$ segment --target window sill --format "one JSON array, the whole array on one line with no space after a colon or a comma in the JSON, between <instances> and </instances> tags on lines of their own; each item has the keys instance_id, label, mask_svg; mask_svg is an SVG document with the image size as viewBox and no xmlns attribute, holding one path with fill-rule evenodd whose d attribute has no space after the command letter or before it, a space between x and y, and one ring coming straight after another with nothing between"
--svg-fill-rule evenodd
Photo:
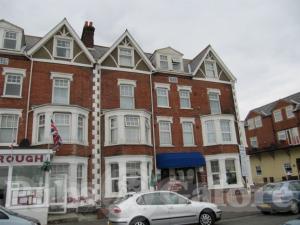
<instances>
[{"instance_id":1,"label":"window sill","mask_svg":"<svg viewBox=\"0 0 300 225\"><path fill-rule=\"evenodd\" d=\"M152 144L142 143L118 143L116 144L104 144L104 147L114 146L125 145L141 145L148 146L152 147L153 145Z\"/></svg>"},{"instance_id":2,"label":"window sill","mask_svg":"<svg viewBox=\"0 0 300 225\"><path fill-rule=\"evenodd\" d=\"M206 147L209 146L223 145L237 145L237 143L231 142L233 143L225 142L221 142L223 143L219 143L207 144L202 145Z\"/></svg>"},{"instance_id":3,"label":"window sill","mask_svg":"<svg viewBox=\"0 0 300 225\"><path fill-rule=\"evenodd\" d=\"M64 57L55 55L54 58L63 59L68 60L70 60L74 57L72 56L68 57Z\"/></svg>"},{"instance_id":4,"label":"window sill","mask_svg":"<svg viewBox=\"0 0 300 225\"><path fill-rule=\"evenodd\" d=\"M183 145L183 147L197 147L197 145Z\"/></svg>"},{"instance_id":5,"label":"window sill","mask_svg":"<svg viewBox=\"0 0 300 225\"><path fill-rule=\"evenodd\" d=\"M165 108L170 109L172 107L168 106L159 106L159 105L156 107L161 108Z\"/></svg>"},{"instance_id":6,"label":"window sill","mask_svg":"<svg viewBox=\"0 0 300 225\"><path fill-rule=\"evenodd\" d=\"M173 145L159 145L159 147L176 147Z\"/></svg>"},{"instance_id":7,"label":"window sill","mask_svg":"<svg viewBox=\"0 0 300 225\"><path fill-rule=\"evenodd\" d=\"M180 109L187 110L192 110L194 109L190 107L188 108L184 107L180 107Z\"/></svg>"},{"instance_id":8,"label":"window sill","mask_svg":"<svg viewBox=\"0 0 300 225\"><path fill-rule=\"evenodd\" d=\"M69 141L67 142L62 142L62 147L65 143L65 145L71 145L69 144L76 145L88 146L88 143L84 143L73 141ZM52 140L51 142L34 142L31 144L32 146L45 145L53 145L53 144Z\"/></svg>"},{"instance_id":9,"label":"window sill","mask_svg":"<svg viewBox=\"0 0 300 225\"><path fill-rule=\"evenodd\" d=\"M0 143L0 146L2 146L10 148L11 144L12 143ZM20 145L14 144L13 143L13 147L17 147Z\"/></svg>"},{"instance_id":10,"label":"window sill","mask_svg":"<svg viewBox=\"0 0 300 225\"><path fill-rule=\"evenodd\" d=\"M17 96L5 95L0 96L3 98L11 98L22 99L22 96Z\"/></svg>"},{"instance_id":11,"label":"window sill","mask_svg":"<svg viewBox=\"0 0 300 225\"><path fill-rule=\"evenodd\" d=\"M134 65L129 65L119 64L119 66L130 68L134 68Z\"/></svg>"}]
</instances>

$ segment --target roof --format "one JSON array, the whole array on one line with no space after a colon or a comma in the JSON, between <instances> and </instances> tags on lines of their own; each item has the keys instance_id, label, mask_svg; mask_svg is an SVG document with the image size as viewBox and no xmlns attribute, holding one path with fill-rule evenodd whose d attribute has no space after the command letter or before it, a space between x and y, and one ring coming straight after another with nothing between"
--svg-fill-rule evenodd
<instances>
[{"instance_id":1,"label":"roof","mask_svg":"<svg viewBox=\"0 0 300 225\"><path fill-rule=\"evenodd\" d=\"M43 38L29 35L25 35L25 37L26 49L24 50L29 50L31 48L39 41L41 41L39 40Z\"/></svg>"},{"instance_id":2,"label":"roof","mask_svg":"<svg viewBox=\"0 0 300 225\"><path fill-rule=\"evenodd\" d=\"M270 103L254 109L250 111L254 111L261 114L266 116L271 115L274 108L278 102L282 100L285 101L292 103L297 104L295 111L296 109L296 111L300 109L300 92L293 94L284 98L280 99Z\"/></svg>"},{"instance_id":3,"label":"roof","mask_svg":"<svg viewBox=\"0 0 300 225\"><path fill-rule=\"evenodd\" d=\"M190 64L191 66L191 71L194 71L199 64L205 56L207 51L210 47L210 45L209 45L204 49L195 57L194 58L191 62Z\"/></svg>"}]
</instances>

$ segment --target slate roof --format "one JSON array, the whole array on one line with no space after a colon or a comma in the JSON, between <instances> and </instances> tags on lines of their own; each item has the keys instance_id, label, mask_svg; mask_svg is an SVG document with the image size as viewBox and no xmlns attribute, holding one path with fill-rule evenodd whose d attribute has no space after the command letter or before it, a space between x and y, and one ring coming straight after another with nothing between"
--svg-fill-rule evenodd
<instances>
[{"instance_id":1,"label":"slate roof","mask_svg":"<svg viewBox=\"0 0 300 225\"><path fill-rule=\"evenodd\" d=\"M26 51L33 47L40 39L41 39L43 38L29 35L25 35L25 43L26 47L25 49Z\"/></svg>"},{"instance_id":2,"label":"slate roof","mask_svg":"<svg viewBox=\"0 0 300 225\"><path fill-rule=\"evenodd\" d=\"M280 99L270 103L254 109L251 111L254 111L261 114L266 116L271 115L274 108L279 101L282 100L295 104L296 103L297 105L295 109L296 111L300 109L300 92L293 94L284 98Z\"/></svg>"},{"instance_id":3,"label":"slate roof","mask_svg":"<svg viewBox=\"0 0 300 225\"><path fill-rule=\"evenodd\" d=\"M207 51L208 48L212 46L209 45L204 49L192 60L191 61L190 66L191 64L191 71L193 72L199 64L205 55Z\"/></svg>"}]
</instances>

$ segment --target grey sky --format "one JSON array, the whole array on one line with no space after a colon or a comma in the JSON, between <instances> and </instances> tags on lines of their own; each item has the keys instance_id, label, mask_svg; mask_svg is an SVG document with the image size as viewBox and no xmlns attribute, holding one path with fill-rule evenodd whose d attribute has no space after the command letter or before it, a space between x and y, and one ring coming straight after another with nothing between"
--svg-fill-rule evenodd
<instances>
[{"instance_id":1,"label":"grey sky","mask_svg":"<svg viewBox=\"0 0 300 225\"><path fill-rule=\"evenodd\" d=\"M197 0L153 0L149 1L143 0L88 0L84 1L64 0L28 0L24 1L12 0L1 0L0 17L24 28L26 34L43 36L53 27L65 17L69 20L74 29L80 34L85 20L93 21L96 28L95 37L96 44L110 46L121 34L127 27L144 51L151 52L158 48L171 46L183 53L185 58L192 58L210 43L239 81L237 82L239 105L242 120L246 116L247 112L251 109L294 93L300 91L300 1L296 0L225 0L211 0L207 1Z\"/></svg>"}]
</instances>

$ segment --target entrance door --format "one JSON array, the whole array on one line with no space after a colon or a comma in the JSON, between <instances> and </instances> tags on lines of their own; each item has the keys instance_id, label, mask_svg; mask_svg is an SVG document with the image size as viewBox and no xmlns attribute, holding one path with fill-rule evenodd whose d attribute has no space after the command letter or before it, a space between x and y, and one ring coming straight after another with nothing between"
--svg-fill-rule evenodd
<instances>
[{"instance_id":1,"label":"entrance door","mask_svg":"<svg viewBox=\"0 0 300 225\"><path fill-rule=\"evenodd\" d=\"M66 213L67 199L67 175L65 174L60 174L58 175L50 176L50 182L49 189L50 187L49 206L49 213L54 214L61 214Z\"/></svg>"},{"instance_id":2,"label":"entrance door","mask_svg":"<svg viewBox=\"0 0 300 225\"><path fill-rule=\"evenodd\" d=\"M6 200L7 183L8 177L8 167L0 167L0 206L5 206Z\"/></svg>"}]
</instances>

